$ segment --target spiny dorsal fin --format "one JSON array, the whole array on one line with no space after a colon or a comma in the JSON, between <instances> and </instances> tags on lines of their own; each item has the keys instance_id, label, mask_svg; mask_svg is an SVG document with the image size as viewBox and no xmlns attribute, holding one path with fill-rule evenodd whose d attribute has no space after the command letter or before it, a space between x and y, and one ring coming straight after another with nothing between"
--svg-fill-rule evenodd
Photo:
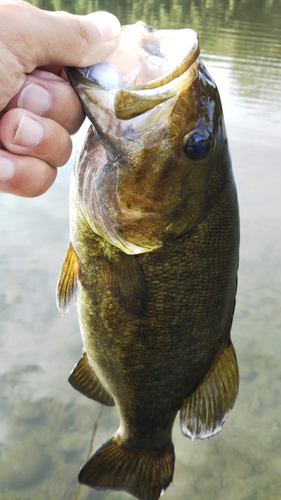
<instances>
[{"instance_id":1,"label":"spiny dorsal fin","mask_svg":"<svg viewBox=\"0 0 281 500\"><path fill-rule=\"evenodd\" d=\"M107 406L114 406L115 404L112 396L108 393L99 380L92 369L89 364L88 359L86 352L84 352L82 356L78 362L74 367L70 375L68 380L72 387L87 397Z\"/></svg>"},{"instance_id":2,"label":"spiny dorsal fin","mask_svg":"<svg viewBox=\"0 0 281 500\"><path fill-rule=\"evenodd\" d=\"M188 436L193 440L197 438L206 439L219 432L223 424L234 405L238 393L239 379L238 367L233 345L231 342L224 345L214 360L209 371L200 385L192 395L185 399L181 408L180 417L181 429L184 435Z\"/></svg>"},{"instance_id":3,"label":"spiny dorsal fin","mask_svg":"<svg viewBox=\"0 0 281 500\"><path fill-rule=\"evenodd\" d=\"M127 312L140 317L145 314L147 307L147 290L146 281L141 266L133 255L128 255L123 252L118 250L113 257L104 256L104 269L107 285L113 296L117 299L120 306Z\"/></svg>"},{"instance_id":4,"label":"spiny dorsal fin","mask_svg":"<svg viewBox=\"0 0 281 500\"><path fill-rule=\"evenodd\" d=\"M174 463L174 450L171 442L164 450L158 451L155 450L145 451L129 448L123 444L119 435L116 434L93 454L87 462L82 466L79 476L79 482L93 488L100 490L126 491L140 500L157 500L171 482L173 477Z\"/></svg>"},{"instance_id":5,"label":"spiny dorsal fin","mask_svg":"<svg viewBox=\"0 0 281 500\"><path fill-rule=\"evenodd\" d=\"M77 256L75 251L73 248L71 243L69 243L63 262L58 283L57 288L57 305L59 309L62 313L67 313L71 306L75 304L77 300L79 285L79 264Z\"/></svg>"}]
</instances>

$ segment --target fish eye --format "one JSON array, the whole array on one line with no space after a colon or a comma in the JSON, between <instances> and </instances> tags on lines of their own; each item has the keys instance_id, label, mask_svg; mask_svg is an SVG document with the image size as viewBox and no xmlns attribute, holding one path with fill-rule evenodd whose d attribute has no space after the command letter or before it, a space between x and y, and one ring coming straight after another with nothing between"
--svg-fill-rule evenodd
<instances>
[{"instance_id":1,"label":"fish eye","mask_svg":"<svg viewBox=\"0 0 281 500\"><path fill-rule=\"evenodd\" d=\"M201 160L205 158L211 151L213 147L213 141L210 135L206 130L202 128L197 128L199 129L195 129L186 135L183 140L183 148L185 153L190 159L195 160Z\"/></svg>"}]
</instances>

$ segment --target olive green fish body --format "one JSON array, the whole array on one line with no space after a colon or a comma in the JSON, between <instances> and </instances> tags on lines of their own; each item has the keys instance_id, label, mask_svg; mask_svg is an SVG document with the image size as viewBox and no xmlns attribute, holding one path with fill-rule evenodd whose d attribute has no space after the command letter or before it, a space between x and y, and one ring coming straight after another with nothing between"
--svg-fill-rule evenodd
<instances>
[{"instance_id":1,"label":"olive green fish body","mask_svg":"<svg viewBox=\"0 0 281 500\"><path fill-rule=\"evenodd\" d=\"M118 301L112 294L104 273L106 244L92 232L81 211L77 219L72 243L77 255L81 271L80 277L81 287L77 305L85 348L96 372L112 395L122 414L135 413L141 425L138 431L142 440L141 432L148 421L144 416L152 411L155 419L159 420L170 410L172 419L181 406L183 399L194 391L208 370L221 342L229 339L235 297L238 247L238 225L235 187L230 174L229 184L222 197L221 203L210 212L209 217L190 233L167 243L163 248L136 256L128 256L118 249L112 248L116 260L113 265L118 268L120 260L136 260L140 264L147 287L147 311L143 317L137 317L120 307ZM137 397L139 413L134 405ZM153 430L147 441L153 440ZM79 248L84 249L80 255Z\"/></svg>"},{"instance_id":2,"label":"olive green fish body","mask_svg":"<svg viewBox=\"0 0 281 500\"><path fill-rule=\"evenodd\" d=\"M58 288L58 302L60 309L65 311L76 301L85 353L70 374L70 383L82 393L106 405L116 405L120 416L120 426L116 434L95 453L81 468L79 481L97 489L124 490L142 500L157 500L173 479L174 455L171 436L174 420L179 410L182 432L189 437L205 439L218 432L234 404L238 389L238 370L230 333L235 303L239 242L239 222L237 196L231 166L220 101L216 87L198 58L195 41L188 56L180 66L175 81L176 93L167 76L156 78L158 95L143 83L122 91L122 107L119 100L119 89L114 93L115 111L101 103L108 98L106 91L94 84L93 93L88 90L89 82L76 84L77 73L72 82L93 124L90 130L72 178L70 243L63 265ZM155 32L142 25L146 42ZM127 92L129 102L142 101L140 106L127 106ZM151 104L157 97L160 102Z\"/></svg>"}]
</instances>

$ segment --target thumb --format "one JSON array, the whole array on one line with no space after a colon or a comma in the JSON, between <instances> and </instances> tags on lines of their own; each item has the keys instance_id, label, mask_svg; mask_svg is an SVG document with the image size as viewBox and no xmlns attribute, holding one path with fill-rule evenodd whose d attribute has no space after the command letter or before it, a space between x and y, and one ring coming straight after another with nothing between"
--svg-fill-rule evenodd
<instances>
[{"instance_id":1,"label":"thumb","mask_svg":"<svg viewBox=\"0 0 281 500\"><path fill-rule=\"evenodd\" d=\"M32 72L36 67L48 65L71 66L78 66L83 67L98 63L105 59L118 47L120 35L120 23L114 15L106 12L98 12L85 16L77 16L62 12L50 12L39 9L21 0L0 0L0 112L17 93L25 82L26 74Z\"/></svg>"},{"instance_id":2,"label":"thumb","mask_svg":"<svg viewBox=\"0 0 281 500\"><path fill-rule=\"evenodd\" d=\"M83 16L77 16L64 12L51 12L41 10L25 2L17 0L5 4L6 11L10 13L10 19L7 19L7 38L11 39L10 48L15 51L20 64L25 68L28 74L38 66L49 64L76 66L83 67L99 63L111 54L118 47L120 35L120 23L114 15L106 12L98 12ZM1 16L1 39L6 36L2 33L5 29L3 16Z\"/></svg>"}]
</instances>

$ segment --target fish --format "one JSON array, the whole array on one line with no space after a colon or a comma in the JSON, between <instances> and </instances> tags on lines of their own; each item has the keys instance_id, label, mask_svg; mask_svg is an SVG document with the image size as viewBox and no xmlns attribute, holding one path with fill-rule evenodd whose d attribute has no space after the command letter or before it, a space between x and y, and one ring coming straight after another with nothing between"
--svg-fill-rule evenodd
<instances>
[{"instance_id":1,"label":"fish","mask_svg":"<svg viewBox=\"0 0 281 500\"><path fill-rule=\"evenodd\" d=\"M116 406L120 417L120 428L82 465L78 482L98 490L124 491L141 500L157 500L173 480L175 457L171 434L178 412L182 434L192 439L206 439L218 433L233 407L238 393L239 375L235 352L230 336L235 304L239 250L239 210L220 98L217 86L201 61L198 34L191 29L157 30L140 21L122 28L119 48L105 62L86 68L66 68L67 75L91 123L81 152L72 174L70 200L70 241L62 266L57 289L57 304L63 314L76 303L83 344L82 356L70 374L69 383L80 393L106 406Z\"/></svg>"}]
</instances>

